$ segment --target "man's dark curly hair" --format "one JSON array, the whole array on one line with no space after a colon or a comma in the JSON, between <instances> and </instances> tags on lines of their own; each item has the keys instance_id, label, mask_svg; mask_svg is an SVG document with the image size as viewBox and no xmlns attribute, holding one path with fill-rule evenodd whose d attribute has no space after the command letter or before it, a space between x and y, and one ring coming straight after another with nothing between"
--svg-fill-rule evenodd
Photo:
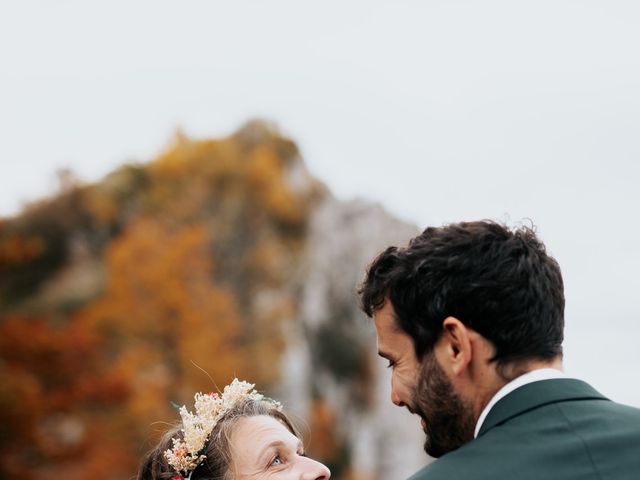
<instances>
[{"instance_id":1,"label":"man's dark curly hair","mask_svg":"<svg viewBox=\"0 0 640 480\"><path fill-rule=\"evenodd\" d=\"M512 229L492 221L478 221L452 224L438 228L430 227L403 248L389 247L378 256L369 267L365 278L358 291L361 296L361 308L370 318L387 300L391 301L398 324L413 340L416 354L419 360L432 348L441 335L443 322L448 316L453 316L489 340L495 348L494 360L500 367L513 362L535 359L550 360L562 354L564 322L564 302L563 283L559 265L547 252L544 245L537 237L532 226Z\"/></svg>"}]
</instances>

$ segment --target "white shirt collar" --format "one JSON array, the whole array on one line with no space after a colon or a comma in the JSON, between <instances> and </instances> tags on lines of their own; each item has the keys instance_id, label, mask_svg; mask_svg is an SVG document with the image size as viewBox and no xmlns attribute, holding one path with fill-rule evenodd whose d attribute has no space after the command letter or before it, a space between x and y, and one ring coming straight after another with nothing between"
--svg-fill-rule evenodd
<instances>
[{"instance_id":1,"label":"white shirt collar","mask_svg":"<svg viewBox=\"0 0 640 480\"><path fill-rule=\"evenodd\" d=\"M566 376L562 371L550 368L543 368L541 369L533 370L518 377L504 385L490 400L481 413L476 424L474 435L474 438L477 437L482 425L491 409L499 400L503 398L516 389L527 384L543 380L559 378L565 378Z\"/></svg>"}]
</instances>

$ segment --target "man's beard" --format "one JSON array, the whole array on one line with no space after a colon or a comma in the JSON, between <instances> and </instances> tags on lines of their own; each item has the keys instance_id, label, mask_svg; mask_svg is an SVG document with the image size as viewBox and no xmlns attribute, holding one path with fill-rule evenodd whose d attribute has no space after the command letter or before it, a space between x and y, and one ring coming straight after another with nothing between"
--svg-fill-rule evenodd
<instances>
[{"instance_id":1,"label":"man's beard","mask_svg":"<svg viewBox=\"0 0 640 480\"><path fill-rule=\"evenodd\" d=\"M425 452L429 455L436 458L456 449L473 439L475 424L472 406L458 395L453 386L438 363L433 352L425 353L416 387L415 387L412 400L413 412L421 416L423 420L423 428L427 437L424 446Z\"/></svg>"}]
</instances>

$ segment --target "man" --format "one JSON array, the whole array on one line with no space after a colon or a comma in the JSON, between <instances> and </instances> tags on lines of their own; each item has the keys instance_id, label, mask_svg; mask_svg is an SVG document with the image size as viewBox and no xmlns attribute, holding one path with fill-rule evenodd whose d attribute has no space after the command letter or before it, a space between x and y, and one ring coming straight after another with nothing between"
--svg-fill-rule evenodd
<instances>
[{"instance_id":1,"label":"man","mask_svg":"<svg viewBox=\"0 0 640 480\"><path fill-rule=\"evenodd\" d=\"M414 475L410 480L467 479L636 479L640 479L640 410L611 402L584 382L566 377L562 371L562 355L564 302L563 283L560 269L531 228L509 229L497 223L486 221L454 224L440 228L428 228L405 248L389 247L374 260L360 289L362 308L375 322L379 354L388 360L392 373L392 402L421 417L426 436L425 451L438 459Z\"/></svg>"}]
</instances>

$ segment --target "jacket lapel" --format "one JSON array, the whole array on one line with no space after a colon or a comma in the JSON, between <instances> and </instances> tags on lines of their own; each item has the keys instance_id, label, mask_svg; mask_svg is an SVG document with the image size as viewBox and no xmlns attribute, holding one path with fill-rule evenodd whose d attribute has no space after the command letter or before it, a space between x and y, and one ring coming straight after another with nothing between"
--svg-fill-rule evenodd
<instances>
[{"instance_id":1,"label":"jacket lapel","mask_svg":"<svg viewBox=\"0 0 640 480\"><path fill-rule=\"evenodd\" d=\"M579 379L555 379L543 380L527 384L518 388L496 403L487 416L478 434L478 438L494 427L514 417L536 408L549 404L564 401L595 399L609 400L587 384Z\"/></svg>"}]
</instances>

